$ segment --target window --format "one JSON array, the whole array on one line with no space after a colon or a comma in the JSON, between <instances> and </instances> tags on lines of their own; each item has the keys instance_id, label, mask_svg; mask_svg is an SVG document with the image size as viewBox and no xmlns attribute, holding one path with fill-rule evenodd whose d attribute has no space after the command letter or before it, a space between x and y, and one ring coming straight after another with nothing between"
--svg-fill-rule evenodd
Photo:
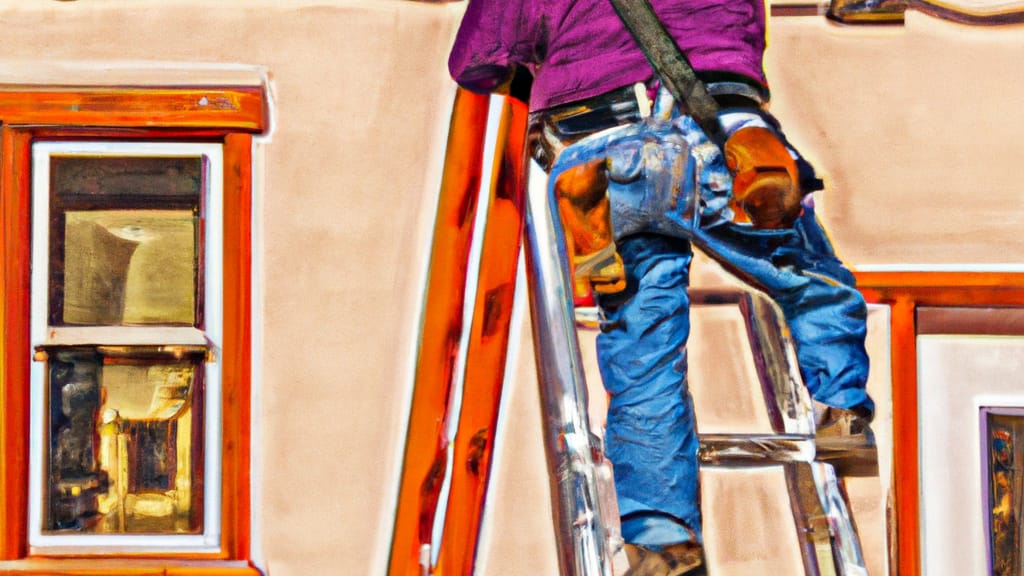
<instances>
[{"instance_id":1,"label":"window","mask_svg":"<svg viewBox=\"0 0 1024 576\"><path fill-rule=\"evenodd\" d=\"M169 574L206 567L220 574L258 574L249 562L249 389L251 134L263 127L263 94L256 88L1 93L3 222L0 244L3 250L4 338L0 353L0 498L0 571L25 574L108 573L115 566L148 575L156 565Z\"/></svg>"},{"instance_id":2,"label":"window","mask_svg":"<svg viewBox=\"0 0 1024 576\"><path fill-rule=\"evenodd\" d=\"M217 549L219 517L217 507L206 503L219 494L219 420L220 374L215 352L222 348L220 299L204 295L222 293L222 206L223 158L219 144L63 141L32 144L33 245L31 339L37 362L32 368L32 418L29 496L30 546L62 545L90 547Z\"/></svg>"}]
</instances>

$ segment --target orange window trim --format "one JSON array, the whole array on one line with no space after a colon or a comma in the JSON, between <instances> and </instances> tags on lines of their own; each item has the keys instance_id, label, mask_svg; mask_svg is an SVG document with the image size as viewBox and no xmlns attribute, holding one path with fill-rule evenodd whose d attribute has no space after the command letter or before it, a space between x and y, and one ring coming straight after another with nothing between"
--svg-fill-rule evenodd
<instances>
[{"instance_id":1,"label":"orange window trim","mask_svg":"<svg viewBox=\"0 0 1024 576\"><path fill-rule=\"evenodd\" d=\"M920 514L919 423L917 369L917 308L923 306L972 307L1024 307L1024 274L1004 272L857 272L858 287L869 302L889 305L891 312L891 352L893 419L893 456L894 526L892 530L895 574L917 576L922 573L920 537L921 531Z\"/></svg>"},{"instance_id":2,"label":"orange window trim","mask_svg":"<svg viewBox=\"0 0 1024 576\"><path fill-rule=\"evenodd\" d=\"M6 336L0 343L0 574L95 575L259 575L250 560L250 459L251 299L252 133L266 129L263 93L258 89L149 89L42 91L5 91L0 87L0 110L2 157L0 168L0 282L3 292L0 320ZM31 144L38 139L87 139L215 141L224 145L224 344L218 362L222 362L222 480L221 545L218 553L134 553L126 555L98 554L82 557L46 557L27 546L29 441L30 285L30 203Z\"/></svg>"},{"instance_id":3,"label":"orange window trim","mask_svg":"<svg viewBox=\"0 0 1024 576\"><path fill-rule=\"evenodd\" d=\"M19 576L219 576L259 576L261 572L243 562L196 560L172 564L156 560L142 560L118 558L92 559L62 559L34 558L13 562L0 562L0 574L9 574Z\"/></svg>"},{"instance_id":4,"label":"orange window trim","mask_svg":"<svg viewBox=\"0 0 1024 576\"><path fill-rule=\"evenodd\" d=\"M28 124L41 125L116 127L133 128L150 127L205 128L250 132L263 132L266 128L265 96L262 89L257 87L236 87L232 88L162 88L33 90L0 88L0 119L6 124L21 125Z\"/></svg>"}]
</instances>

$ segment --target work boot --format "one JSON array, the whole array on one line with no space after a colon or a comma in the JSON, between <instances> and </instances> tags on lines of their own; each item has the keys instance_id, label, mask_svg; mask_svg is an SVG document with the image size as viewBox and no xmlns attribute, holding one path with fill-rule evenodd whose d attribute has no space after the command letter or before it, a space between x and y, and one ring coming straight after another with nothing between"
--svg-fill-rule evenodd
<instances>
[{"instance_id":1,"label":"work boot","mask_svg":"<svg viewBox=\"0 0 1024 576\"><path fill-rule=\"evenodd\" d=\"M630 567L624 576L706 576L702 545L691 542L686 542L665 546L657 550L626 543L625 548Z\"/></svg>"},{"instance_id":2,"label":"work boot","mask_svg":"<svg viewBox=\"0 0 1024 576\"><path fill-rule=\"evenodd\" d=\"M837 451L859 449L873 449L875 445L875 439L870 423L874 415L866 410L858 409L847 409L830 406L815 401L814 405L816 428L816 443L819 451Z\"/></svg>"}]
</instances>

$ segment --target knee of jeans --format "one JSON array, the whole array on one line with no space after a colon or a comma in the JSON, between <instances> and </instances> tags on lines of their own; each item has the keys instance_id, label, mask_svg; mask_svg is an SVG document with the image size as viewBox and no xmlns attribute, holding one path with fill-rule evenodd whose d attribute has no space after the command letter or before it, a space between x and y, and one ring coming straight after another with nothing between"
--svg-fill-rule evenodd
<instances>
[{"instance_id":1,"label":"knee of jeans","mask_svg":"<svg viewBox=\"0 0 1024 576\"><path fill-rule=\"evenodd\" d=\"M858 319L866 318L866 302L863 296L856 288L851 274L849 284L830 275L811 270L804 270L800 275L801 281L785 292L772 295L782 308L787 318L791 319L812 316L837 314L843 317Z\"/></svg>"}]
</instances>

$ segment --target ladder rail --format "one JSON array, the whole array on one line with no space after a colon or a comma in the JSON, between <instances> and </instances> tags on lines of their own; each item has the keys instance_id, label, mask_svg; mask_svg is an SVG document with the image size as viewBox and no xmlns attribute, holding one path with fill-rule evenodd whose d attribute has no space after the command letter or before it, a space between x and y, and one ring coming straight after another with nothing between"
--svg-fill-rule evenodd
<instances>
[{"instance_id":1,"label":"ladder rail","mask_svg":"<svg viewBox=\"0 0 1024 576\"><path fill-rule=\"evenodd\" d=\"M545 450L549 471L560 574L564 576L612 576L612 546L609 542L608 510L602 510L601 484L604 472L597 437L591 432L587 404L588 396L573 311L568 261L561 224L555 213L556 199L548 195L545 173L536 163L531 162L528 185L525 238L527 270L533 331L541 399Z\"/></svg>"}]
</instances>

